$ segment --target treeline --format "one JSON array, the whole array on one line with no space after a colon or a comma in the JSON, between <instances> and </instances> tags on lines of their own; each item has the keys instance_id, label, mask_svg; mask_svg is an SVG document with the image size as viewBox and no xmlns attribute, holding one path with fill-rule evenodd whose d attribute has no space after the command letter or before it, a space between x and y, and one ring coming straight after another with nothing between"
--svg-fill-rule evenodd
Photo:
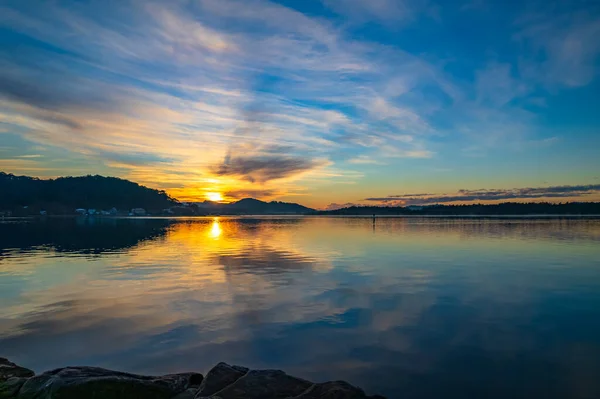
<instances>
[{"instance_id":1,"label":"treeline","mask_svg":"<svg viewBox=\"0 0 600 399\"><path fill-rule=\"evenodd\" d=\"M31 177L14 175L0 172L0 211L11 211L16 215L24 213L34 214L44 210L51 214L72 214L76 208L115 209L124 210L139 207L149 210L161 210L174 205L178 202L163 191L152 189L127 180L111 177L96 176L66 177L44 180Z\"/></svg>"},{"instance_id":2,"label":"treeline","mask_svg":"<svg viewBox=\"0 0 600 399\"><path fill-rule=\"evenodd\" d=\"M600 215L600 203L594 202L548 203L547 202L535 203L527 203L505 202L507 203L493 204L451 205L435 205L420 207L395 207L373 206L355 206L327 211L319 211L315 214L326 215L437 215L463 215L467 216L474 215Z\"/></svg>"}]
</instances>

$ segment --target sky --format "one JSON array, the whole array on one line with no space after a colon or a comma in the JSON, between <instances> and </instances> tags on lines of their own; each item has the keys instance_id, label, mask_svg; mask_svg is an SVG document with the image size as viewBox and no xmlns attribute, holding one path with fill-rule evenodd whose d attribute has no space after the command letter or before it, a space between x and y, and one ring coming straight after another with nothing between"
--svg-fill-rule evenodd
<instances>
[{"instance_id":1,"label":"sky","mask_svg":"<svg viewBox=\"0 0 600 399\"><path fill-rule=\"evenodd\" d=\"M600 193L600 1L539 1L291 0L279 1L245 0L115 0L53 1L5 0L0 3L0 171L43 178L97 174L122 177L166 192L183 201L202 201L209 198L230 201L246 197L297 202L316 208L334 208L347 205L397 205L513 201L599 201Z\"/></svg>"}]
</instances>

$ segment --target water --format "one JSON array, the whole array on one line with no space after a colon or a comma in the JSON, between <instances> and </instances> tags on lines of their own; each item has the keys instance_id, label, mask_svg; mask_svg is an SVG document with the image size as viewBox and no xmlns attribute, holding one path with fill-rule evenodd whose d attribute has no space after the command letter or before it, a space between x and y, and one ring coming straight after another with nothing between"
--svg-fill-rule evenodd
<instances>
[{"instance_id":1,"label":"water","mask_svg":"<svg viewBox=\"0 0 600 399\"><path fill-rule=\"evenodd\" d=\"M370 392L405 398L599 398L600 390L600 219L420 219L380 218L374 226L370 218L209 218L205 219L69 219L40 222L0 221L0 355L39 372L67 365L93 365L139 373L161 374L191 370L203 372L221 360L256 368L277 368L313 380L346 379Z\"/></svg>"}]
</instances>

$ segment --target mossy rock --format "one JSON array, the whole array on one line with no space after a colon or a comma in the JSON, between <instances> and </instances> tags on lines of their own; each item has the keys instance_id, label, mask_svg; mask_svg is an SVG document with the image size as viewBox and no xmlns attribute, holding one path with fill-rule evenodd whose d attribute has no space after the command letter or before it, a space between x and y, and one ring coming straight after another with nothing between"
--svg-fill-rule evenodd
<instances>
[{"instance_id":1,"label":"mossy rock","mask_svg":"<svg viewBox=\"0 0 600 399\"><path fill-rule=\"evenodd\" d=\"M32 377L35 373L33 371L17 365L9 361L8 359L0 357L0 382L5 381L13 377L24 378Z\"/></svg>"},{"instance_id":2,"label":"mossy rock","mask_svg":"<svg viewBox=\"0 0 600 399\"><path fill-rule=\"evenodd\" d=\"M280 370L250 370L244 367L236 366L220 363L210 370L205 378L199 373L188 373L168 375L157 377L131 374L94 367L67 367L54 370L35 376L32 371L18 366L0 357L0 399L206 399L347 399L386 399L379 396L368 396L359 388L342 381L336 381L315 384L305 380L291 376Z\"/></svg>"},{"instance_id":3,"label":"mossy rock","mask_svg":"<svg viewBox=\"0 0 600 399\"><path fill-rule=\"evenodd\" d=\"M27 378L13 377L0 382L0 399L13 399L17 397L19 391L24 384L27 380Z\"/></svg>"},{"instance_id":4,"label":"mossy rock","mask_svg":"<svg viewBox=\"0 0 600 399\"><path fill-rule=\"evenodd\" d=\"M190 385L190 378L198 379L198 374L194 373L179 374L156 377L144 376L118 372L92 367L70 367L47 372L29 379L24 383L19 392L18 399L79 399L83 398L90 399L169 399L186 390Z\"/></svg>"}]
</instances>

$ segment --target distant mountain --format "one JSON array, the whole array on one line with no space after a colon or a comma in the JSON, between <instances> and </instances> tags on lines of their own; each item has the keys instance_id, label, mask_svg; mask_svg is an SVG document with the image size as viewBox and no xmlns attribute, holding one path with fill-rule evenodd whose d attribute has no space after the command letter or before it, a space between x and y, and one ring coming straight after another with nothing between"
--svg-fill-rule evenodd
<instances>
[{"instance_id":1,"label":"distant mountain","mask_svg":"<svg viewBox=\"0 0 600 399\"><path fill-rule=\"evenodd\" d=\"M264 215L269 214L273 215L280 214L305 214L315 212L315 210L295 203L289 203L276 201L266 202L251 198L246 198L236 202L230 203L216 203L208 201L195 204L200 208L211 213L217 213L231 215L249 214L254 215Z\"/></svg>"},{"instance_id":2,"label":"distant mountain","mask_svg":"<svg viewBox=\"0 0 600 399\"><path fill-rule=\"evenodd\" d=\"M17 176L0 172L0 211L9 210L28 213L39 213L39 210L45 210L52 214L70 214L77 208L86 208L107 209L116 208L120 210L127 210L138 207L156 211L178 204L178 202L163 191L152 189L127 180L111 177L96 176L66 177L45 180L24 176ZM24 208L30 210L25 212Z\"/></svg>"}]
</instances>

